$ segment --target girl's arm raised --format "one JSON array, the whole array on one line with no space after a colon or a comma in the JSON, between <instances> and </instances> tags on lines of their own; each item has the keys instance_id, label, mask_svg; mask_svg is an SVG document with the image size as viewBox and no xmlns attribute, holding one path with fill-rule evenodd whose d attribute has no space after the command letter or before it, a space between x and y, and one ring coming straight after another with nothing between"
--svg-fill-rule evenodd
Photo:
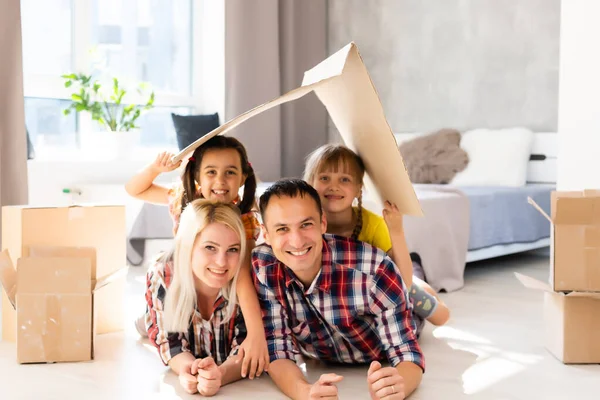
<instances>
[{"instance_id":1,"label":"girl's arm raised","mask_svg":"<svg viewBox=\"0 0 600 400\"><path fill-rule=\"evenodd\" d=\"M147 166L129 180L125 186L126 192L133 197L147 202L159 204L168 204L168 188L153 183L156 178L162 173L172 171L179 167L181 161L175 164L171 162L172 154L168 152L162 152L157 157L155 161Z\"/></svg>"},{"instance_id":2,"label":"girl's arm raised","mask_svg":"<svg viewBox=\"0 0 600 400\"><path fill-rule=\"evenodd\" d=\"M392 244L392 248L388 253L394 262L398 266L402 278L407 288L410 289L412 285L413 273L412 261L408 249L404 233L403 224L403 216L395 205L386 200L384 211L383 209L383 216L389 231L390 237Z\"/></svg>"},{"instance_id":3,"label":"girl's arm raised","mask_svg":"<svg viewBox=\"0 0 600 400\"><path fill-rule=\"evenodd\" d=\"M262 318L262 314L255 287L251 275L250 258L251 252L255 245L255 240L248 240L248 251L238 277L237 286L237 294L247 330L247 337L242 343L240 347L243 348L244 356L242 364L241 377L247 376L251 379L260 376L263 371L266 371L269 363L269 356Z\"/></svg>"}]
</instances>

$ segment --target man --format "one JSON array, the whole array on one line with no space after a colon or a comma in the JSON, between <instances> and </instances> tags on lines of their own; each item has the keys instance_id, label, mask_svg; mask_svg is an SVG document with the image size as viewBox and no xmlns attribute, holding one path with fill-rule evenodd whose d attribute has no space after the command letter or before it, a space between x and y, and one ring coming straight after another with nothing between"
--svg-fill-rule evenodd
<instances>
[{"instance_id":1,"label":"man","mask_svg":"<svg viewBox=\"0 0 600 400\"><path fill-rule=\"evenodd\" d=\"M319 196L315 189L301 179L279 180L266 190L259 199L266 243L255 248L252 255L253 275L263 313L267 341L271 362L268 373L280 389L288 396L294 399L338 398L335 384L343 378L335 374L324 374L312 385L307 382L295 361L299 353L327 362L352 364L371 363L366 378L372 399L403 399L412 393L420 383L424 369L424 360L416 336L406 289L397 267L382 250L352 239L326 234L326 221L322 213ZM388 359L391 365L385 368L377 361Z\"/></svg>"}]
</instances>

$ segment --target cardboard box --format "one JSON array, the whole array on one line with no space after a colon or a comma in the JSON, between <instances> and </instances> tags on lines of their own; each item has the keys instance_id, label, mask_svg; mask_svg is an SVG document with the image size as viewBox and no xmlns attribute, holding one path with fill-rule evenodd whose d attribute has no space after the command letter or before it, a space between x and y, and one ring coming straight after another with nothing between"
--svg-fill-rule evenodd
<instances>
[{"instance_id":1,"label":"cardboard box","mask_svg":"<svg viewBox=\"0 0 600 400\"><path fill-rule=\"evenodd\" d=\"M43 248L38 252L33 247L29 250L30 256L19 258L15 269L8 251L4 250L0 255L0 279L12 307L16 310L17 332L17 362L24 363L88 361L94 358L95 322L93 307L93 297L95 292L120 276L126 267L98 280L94 279L92 272L96 257L95 248Z\"/></svg>"},{"instance_id":2,"label":"cardboard box","mask_svg":"<svg viewBox=\"0 0 600 400\"><path fill-rule=\"evenodd\" d=\"M550 285L518 273L514 273L525 287L532 289L544 291L544 303L545 347L559 360L566 364L593 364L600 363L600 340L598 340L598 332L600 332L600 293L594 292L571 292L567 294L553 291Z\"/></svg>"},{"instance_id":3,"label":"cardboard box","mask_svg":"<svg viewBox=\"0 0 600 400\"><path fill-rule=\"evenodd\" d=\"M18 259L28 257L28 249L34 247L41 251L43 247L95 247L97 257L95 263L91 266L92 279L98 279L126 266L126 223L124 206L85 205L87 206L56 207L8 206L2 207L2 246L9 251L14 266ZM101 291L94 297L94 314L97 319L96 327L99 334L122 330L124 317L123 308L125 281L120 279ZM2 312L2 340L15 342L17 338L17 315L3 291Z\"/></svg>"},{"instance_id":4,"label":"cardboard box","mask_svg":"<svg viewBox=\"0 0 600 400\"><path fill-rule=\"evenodd\" d=\"M400 212L406 215L423 216L422 210L407 172L394 136L384 114L383 107L356 45L351 43L340 50L311 69L305 72L302 86L242 114L222 125L185 148L173 158L174 162L183 161L180 168L184 168L188 158L197 147L216 135L225 134L252 117L281 104L300 98L313 91L324 105L347 146L359 154L362 158L366 167L365 186L383 210L383 200L389 200L397 205Z\"/></svg>"},{"instance_id":5,"label":"cardboard box","mask_svg":"<svg viewBox=\"0 0 600 400\"><path fill-rule=\"evenodd\" d=\"M547 215L530 197L528 201L552 223L551 237L551 250L550 287L555 291L567 292L574 291L600 291L600 190L586 190L584 191L566 192L556 191L552 192L551 203L551 216Z\"/></svg>"}]
</instances>

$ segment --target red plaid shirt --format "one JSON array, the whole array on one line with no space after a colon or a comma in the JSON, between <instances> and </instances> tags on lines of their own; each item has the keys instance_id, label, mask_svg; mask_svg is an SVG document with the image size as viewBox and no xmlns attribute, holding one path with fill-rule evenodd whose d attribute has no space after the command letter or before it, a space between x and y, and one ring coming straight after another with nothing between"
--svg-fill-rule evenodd
<instances>
[{"instance_id":1,"label":"red plaid shirt","mask_svg":"<svg viewBox=\"0 0 600 400\"><path fill-rule=\"evenodd\" d=\"M282 359L294 360L301 350L307 356L322 360L343 363L366 363L387 358L394 367L402 361L413 362L425 370L424 358L416 337L416 325L412 318L412 307L408 299L408 294L397 267L383 251L362 242L343 237L326 234L323 237L322 268L310 287L305 288L290 269L276 259L269 245L256 246L252 254L253 276L262 310L266 336L271 360Z\"/></svg>"},{"instance_id":2,"label":"red plaid shirt","mask_svg":"<svg viewBox=\"0 0 600 400\"><path fill-rule=\"evenodd\" d=\"M236 354L239 346L246 336L246 330L243 318L239 307L237 305L233 316L227 323L222 324L226 311L227 301L220 294L214 303L212 316L209 321L203 320L200 312L197 308L192 317L192 322L187 332L167 332L163 326L163 307L165 296L172 279L172 262L157 261L148 271L147 278L146 299L147 303L146 316L146 326L151 343L155 345L163 362L166 366L171 358L183 352L189 352L197 358L213 357L216 363L220 365L231 355Z\"/></svg>"}]
</instances>

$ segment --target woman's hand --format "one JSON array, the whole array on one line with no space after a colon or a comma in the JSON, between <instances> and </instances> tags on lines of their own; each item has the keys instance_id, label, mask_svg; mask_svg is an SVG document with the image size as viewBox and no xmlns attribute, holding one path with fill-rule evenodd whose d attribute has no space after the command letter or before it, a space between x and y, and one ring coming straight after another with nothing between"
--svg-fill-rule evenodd
<instances>
[{"instance_id":1,"label":"woman's hand","mask_svg":"<svg viewBox=\"0 0 600 400\"><path fill-rule=\"evenodd\" d=\"M162 151L164 152L159 153L156 158L151 167L158 173L164 173L172 171L178 168L181 164L181 160L174 164L171 160L174 154L166 151Z\"/></svg>"},{"instance_id":2,"label":"woman's hand","mask_svg":"<svg viewBox=\"0 0 600 400\"><path fill-rule=\"evenodd\" d=\"M197 374L196 390L202 395L206 397L214 396L219 390L222 384L222 373L221 371L212 357L207 357L205 358L196 360L192 366L191 370L192 374Z\"/></svg>"},{"instance_id":3,"label":"woman's hand","mask_svg":"<svg viewBox=\"0 0 600 400\"><path fill-rule=\"evenodd\" d=\"M186 392L190 394L194 394L198 391L197 387L198 381L197 382L196 372L192 373L192 370L199 360L197 360L184 366L183 366L178 376L180 384Z\"/></svg>"},{"instance_id":4,"label":"woman's hand","mask_svg":"<svg viewBox=\"0 0 600 400\"><path fill-rule=\"evenodd\" d=\"M387 226L390 233L398 233L403 231L403 215L399 211L398 207L394 204L387 200L384 204L384 209L382 213Z\"/></svg>"},{"instance_id":5,"label":"woman's hand","mask_svg":"<svg viewBox=\"0 0 600 400\"><path fill-rule=\"evenodd\" d=\"M259 377L262 373L267 371L269 363L269 357L267 345L264 335L251 335L249 333L240 346L237 363L242 362L241 376L244 377L248 376L251 380L255 377Z\"/></svg>"}]
</instances>

